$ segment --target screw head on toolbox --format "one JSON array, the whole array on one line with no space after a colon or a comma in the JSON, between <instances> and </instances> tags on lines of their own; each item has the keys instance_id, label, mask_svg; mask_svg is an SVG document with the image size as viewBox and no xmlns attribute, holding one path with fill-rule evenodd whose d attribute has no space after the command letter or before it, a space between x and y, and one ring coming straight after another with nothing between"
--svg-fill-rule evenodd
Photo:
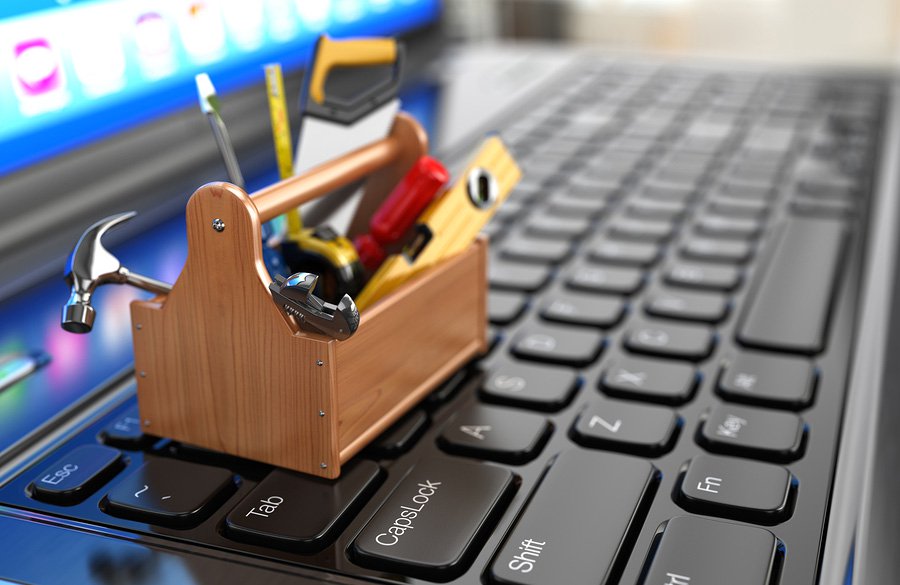
<instances>
[{"instance_id":1,"label":"screw head on toolbox","mask_svg":"<svg viewBox=\"0 0 900 585\"><path fill-rule=\"evenodd\" d=\"M225 227L225 225L224 221L219 218L215 218L212 222L212 226L213 228L216 232L220 232L224 231Z\"/></svg>"}]
</instances>

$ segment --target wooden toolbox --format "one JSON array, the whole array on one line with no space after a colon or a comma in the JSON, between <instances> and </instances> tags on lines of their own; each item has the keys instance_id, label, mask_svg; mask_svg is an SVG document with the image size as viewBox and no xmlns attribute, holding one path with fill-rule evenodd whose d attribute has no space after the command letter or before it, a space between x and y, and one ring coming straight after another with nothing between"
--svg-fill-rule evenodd
<instances>
[{"instance_id":1,"label":"wooden toolbox","mask_svg":"<svg viewBox=\"0 0 900 585\"><path fill-rule=\"evenodd\" d=\"M302 175L281 182L252 195L229 183L212 183L197 189L187 205L188 259L169 295L131 304L139 409L146 433L327 478L337 478L344 464L461 366L486 349L486 242L480 239L466 250L417 276L361 314L359 330L343 342L303 330L274 303L268 287L271 281L262 259L261 223L337 188L367 177L364 201L381 199L427 149L425 134L413 119L399 114L389 137Z\"/></svg>"}]
</instances>

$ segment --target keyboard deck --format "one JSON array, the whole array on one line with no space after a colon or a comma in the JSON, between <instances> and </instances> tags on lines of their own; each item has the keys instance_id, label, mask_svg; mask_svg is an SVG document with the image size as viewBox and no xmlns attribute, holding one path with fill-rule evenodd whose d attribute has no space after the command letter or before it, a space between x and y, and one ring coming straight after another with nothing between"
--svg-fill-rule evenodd
<instances>
[{"instance_id":1,"label":"keyboard deck","mask_svg":"<svg viewBox=\"0 0 900 585\"><path fill-rule=\"evenodd\" d=\"M559 79L556 94L514 114L501 133L516 153L526 176L489 226L491 352L443 385L355 460L336 482L313 479L142 434L134 398L99 417L66 443L0 488L0 501L7 510L47 522L200 551L211 549L247 564L276 562L284 571L320 570L329 582L620 583L663 585L813 583L818 572L853 339L865 234L886 86L875 78L840 79L666 66L587 63Z\"/></svg>"}]
</instances>

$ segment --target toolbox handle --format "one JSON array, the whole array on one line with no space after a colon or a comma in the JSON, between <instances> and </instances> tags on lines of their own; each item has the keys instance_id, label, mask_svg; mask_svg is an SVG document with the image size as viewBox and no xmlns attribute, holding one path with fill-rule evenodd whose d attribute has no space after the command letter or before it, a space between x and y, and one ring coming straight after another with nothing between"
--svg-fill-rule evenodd
<instances>
[{"instance_id":1,"label":"toolbox handle","mask_svg":"<svg viewBox=\"0 0 900 585\"><path fill-rule=\"evenodd\" d=\"M418 141L423 139L421 128L415 120L402 113L397 115L393 129L387 137L360 148L346 155L318 166L304 173L279 182L258 191L252 195L252 200L257 209L260 221L265 222L303 204L328 194L339 188L359 180L399 160L406 152L419 146Z\"/></svg>"}]
</instances>

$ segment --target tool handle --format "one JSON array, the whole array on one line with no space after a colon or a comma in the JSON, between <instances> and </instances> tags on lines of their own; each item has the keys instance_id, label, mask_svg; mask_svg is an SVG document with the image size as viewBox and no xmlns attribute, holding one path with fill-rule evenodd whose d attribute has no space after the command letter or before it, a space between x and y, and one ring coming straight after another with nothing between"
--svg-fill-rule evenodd
<instances>
[{"instance_id":1,"label":"tool handle","mask_svg":"<svg viewBox=\"0 0 900 585\"><path fill-rule=\"evenodd\" d=\"M365 146L339 158L316 167L304 174L292 177L263 189L253 194L252 198L262 222L268 221L289 210L328 194L339 188L359 180L386 166L398 161L406 152L419 146L410 142L409 136L417 134L418 123L406 114L398 114L391 134L385 138Z\"/></svg>"},{"instance_id":2,"label":"tool handle","mask_svg":"<svg viewBox=\"0 0 900 585\"><path fill-rule=\"evenodd\" d=\"M325 99L325 82L332 68L336 67L359 66L364 66L394 63L397 58L397 42L391 38L387 39L375 38L369 39L333 40L323 35L317 43L315 63L311 75L309 86L309 98L321 105Z\"/></svg>"}]
</instances>

